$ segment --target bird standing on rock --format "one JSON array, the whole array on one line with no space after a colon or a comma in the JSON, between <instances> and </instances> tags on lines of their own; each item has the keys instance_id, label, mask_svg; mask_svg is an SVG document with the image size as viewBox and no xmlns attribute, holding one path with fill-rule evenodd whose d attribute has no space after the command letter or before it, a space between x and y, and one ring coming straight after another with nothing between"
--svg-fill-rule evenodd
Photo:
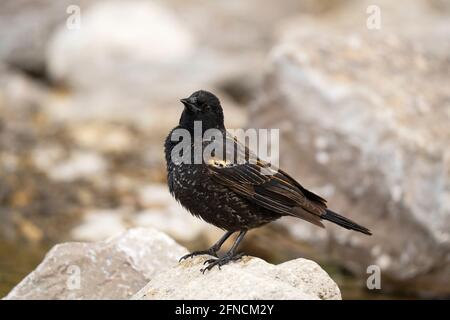
<instances>
[{"instance_id":1,"label":"bird standing on rock","mask_svg":"<svg viewBox=\"0 0 450 320\"><path fill-rule=\"evenodd\" d=\"M167 179L170 192L182 205L194 215L226 231L224 235L210 249L193 252L184 256L180 260L202 254L208 254L217 258L204 261L207 266L202 271L209 270L215 266L221 266L241 258L243 254L235 252L248 230L261 226L284 216L294 216L323 228L322 220L328 220L344 228L371 235L368 229L328 209L325 199L309 191L287 174L279 169L269 174L270 164L257 158L247 147L240 143L226 131L222 107L218 98L212 93L201 90L193 93L189 98L181 99L184 108L178 126L173 129L165 140L165 156L167 164ZM201 123L201 149L196 149L193 142L188 142L188 149L175 154L191 161L178 161L173 154L178 143L173 135L178 132L187 132L194 138L196 123ZM240 232L231 248L224 256L218 257L217 253L225 241L235 232ZM218 156L218 152L213 152L208 156L202 155L205 148L214 147L213 143L228 157ZM223 138L215 139L202 137L210 128L222 133ZM244 161L236 161L236 155L243 156ZM194 160L201 153L200 161ZM228 156L231 150L233 154L230 160Z\"/></svg>"}]
</instances>

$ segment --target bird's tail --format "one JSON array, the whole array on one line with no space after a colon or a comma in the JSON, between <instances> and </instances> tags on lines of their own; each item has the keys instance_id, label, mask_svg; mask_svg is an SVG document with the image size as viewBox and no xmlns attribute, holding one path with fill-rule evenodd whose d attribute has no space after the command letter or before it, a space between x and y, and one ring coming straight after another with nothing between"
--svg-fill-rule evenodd
<instances>
[{"instance_id":1,"label":"bird's tail","mask_svg":"<svg viewBox=\"0 0 450 320\"><path fill-rule=\"evenodd\" d=\"M368 235L372 235L371 231L363 226L359 225L351 220L340 215L328 209L327 209L325 215L324 213L321 217L322 219L330 221L342 227L360 232Z\"/></svg>"}]
</instances>

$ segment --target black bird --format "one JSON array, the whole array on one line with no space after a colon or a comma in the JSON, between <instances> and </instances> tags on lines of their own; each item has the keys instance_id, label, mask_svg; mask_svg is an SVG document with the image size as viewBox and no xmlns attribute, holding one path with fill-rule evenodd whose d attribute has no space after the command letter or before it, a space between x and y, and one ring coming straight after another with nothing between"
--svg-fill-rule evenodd
<instances>
[{"instance_id":1,"label":"black bird","mask_svg":"<svg viewBox=\"0 0 450 320\"><path fill-rule=\"evenodd\" d=\"M193 93L189 98L181 99L184 108L178 126L173 129L165 141L165 154L167 165L167 179L170 192L182 205L194 215L226 231L223 237L208 250L193 252L184 256L180 260L202 254L208 254L217 258L205 261L206 266L202 271L209 270L216 265L220 266L240 258L244 254L235 252L248 230L261 226L284 216L294 216L324 228L321 220L327 220L345 228L372 235L368 229L328 209L325 199L309 191L287 174L279 169L270 175L263 174L263 170L270 170L270 164L257 158L250 150L225 131L223 111L219 99L212 93L201 90ZM194 136L195 121L201 121L202 133L209 129L218 129L223 135L223 139L204 138L201 142L202 150L214 143L223 143L222 152L229 156L229 145L234 155L231 162L228 157L218 157L216 151L210 156L201 158L199 163L194 163L195 153L193 141L189 144L190 154L185 155L192 163L181 163L172 158L172 153L179 141L173 141L172 134L180 128ZM223 257L218 257L217 253L222 245L235 232L240 233L230 250ZM243 157L238 162L236 155ZM183 155L181 150L179 156Z\"/></svg>"}]
</instances>

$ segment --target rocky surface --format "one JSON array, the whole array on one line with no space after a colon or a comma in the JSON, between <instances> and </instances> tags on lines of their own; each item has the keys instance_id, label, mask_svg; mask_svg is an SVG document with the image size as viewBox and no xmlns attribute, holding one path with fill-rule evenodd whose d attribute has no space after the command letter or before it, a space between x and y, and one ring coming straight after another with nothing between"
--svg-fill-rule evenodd
<instances>
[{"instance_id":1,"label":"rocky surface","mask_svg":"<svg viewBox=\"0 0 450 320\"><path fill-rule=\"evenodd\" d=\"M238 262L225 266L220 270L216 268L203 275L200 271L206 256L186 260L179 264L178 259L187 251L165 234L154 229L137 228L128 231L114 238L96 243L66 243L58 245L48 252L43 262L8 294L4 299L126 299L130 298L137 299L305 299L341 299L339 288L321 267L312 261L302 259L294 260L275 266L257 258L246 257Z\"/></svg>"},{"instance_id":2,"label":"rocky surface","mask_svg":"<svg viewBox=\"0 0 450 320\"><path fill-rule=\"evenodd\" d=\"M186 253L186 250L165 234L155 230L141 228L131 230L116 237L99 243L66 243L58 245L49 251L42 263L10 292L5 299L128 299L140 289L157 273L177 263L179 257Z\"/></svg>"},{"instance_id":3,"label":"rocky surface","mask_svg":"<svg viewBox=\"0 0 450 320\"><path fill-rule=\"evenodd\" d=\"M395 287L427 294L450 294L450 155L449 151L450 91L450 62L448 37L450 25L432 14L423 16L423 21L431 22L419 30L407 22L395 30L392 25L396 12L384 9L382 30L365 30L364 25L358 28L354 19L347 19L338 27L325 21L314 22L298 18L287 24L281 33L280 45L273 49L261 99L252 109L250 127L281 128L281 166L302 182L327 198L331 207L371 229L375 236L365 237L331 225L326 232L300 222L285 224L295 236L332 255L347 268L363 275L368 265L375 264L382 268L384 288ZM412 12L420 12L414 4ZM346 18L352 15L346 10Z\"/></svg>"},{"instance_id":4,"label":"rocky surface","mask_svg":"<svg viewBox=\"0 0 450 320\"><path fill-rule=\"evenodd\" d=\"M198 271L203 267L203 262L209 257L203 256L185 260L171 269L157 275L141 290L132 299L264 299L333 300L341 300L341 295L338 287L334 282L315 262L304 259L292 260L275 266L257 258L247 256L237 262L231 263L219 269L215 268L204 274Z\"/></svg>"}]
</instances>

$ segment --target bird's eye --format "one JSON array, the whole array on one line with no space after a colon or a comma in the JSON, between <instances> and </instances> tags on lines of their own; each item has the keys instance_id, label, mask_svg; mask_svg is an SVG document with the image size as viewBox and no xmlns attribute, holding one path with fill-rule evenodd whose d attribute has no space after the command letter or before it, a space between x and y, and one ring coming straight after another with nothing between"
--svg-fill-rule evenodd
<instances>
[{"instance_id":1,"label":"bird's eye","mask_svg":"<svg viewBox=\"0 0 450 320\"><path fill-rule=\"evenodd\" d=\"M207 104L203 104L202 109L205 111L210 111L211 109L209 105Z\"/></svg>"}]
</instances>

